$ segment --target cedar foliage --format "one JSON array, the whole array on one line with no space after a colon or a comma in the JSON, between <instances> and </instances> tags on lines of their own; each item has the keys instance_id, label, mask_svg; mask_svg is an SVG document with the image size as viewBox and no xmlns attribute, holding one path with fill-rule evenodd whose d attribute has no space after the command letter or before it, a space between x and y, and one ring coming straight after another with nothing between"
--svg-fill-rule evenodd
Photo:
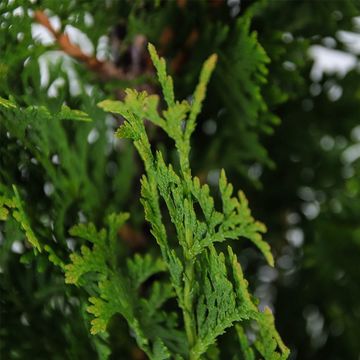
<instances>
[{"instance_id":1,"label":"cedar foliage","mask_svg":"<svg viewBox=\"0 0 360 360\"><path fill-rule=\"evenodd\" d=\"M232 197L233 187L227 181L224 170L220 174L219 185L223 212L216 211L207 185L201 185L198 177L192 177L189 163L190 139L205 96L206 87L216 62L216 55L211 56L205 63L191 103L175 101L172 80L166 73L165 61L158 57L153 46L149 45L150 54L156 68L167 106L160 117L157 110L159 101L158 96L127 89L124 102L105 100L98 105L104 109L120 115L126 120L116 133L118 137L132 139L147 172L141 179L141 193L145 216L151 227L151 232L160 248L162 258L153 259L149 254L128 259L126 270L121 271L118 266L118 231L128 218L126 213L108 215L106 222L109 228L98 231L93 223L76 225L69 230L70 235L81 238L93 244L92 248L82 245L80 254L70 254L71 263L65 266L49 245L41 246L31 228L16 188L14 198L2 197L1 212L5 221L10 213L24 231L28 241L34 248L35 253L43 248L49 253L49 260L65 271L65 283L80 285L85 289L94 288L94 280L97 295L90 297L88 311L96 317L92 320L91 334L105 333L109 320L117 313L122 315L135 335L137 344L151 359L158 360L173 358L199 359L209 351L209 347L216 344L217 338L236 322L254 321L259 323L260 334L254 346L265 359L287 359L288 351L275 330L271 312L260 313L251 298L241 268L232 250L228 247L228 259L223 253L216 250L215 243L242 237L250 239L260 249L271 266L274 262L269 246L260 238L265 226L252 218L245 196L240 191L238 198ZM166 165L160 151L153 155L144 125L145 119L160 127L174 140L178 155L180 174L176 173L171 165ZM149 290L149 298L139 298L139 288L151 276L164 271L169 271L170 282L154 282ZM164 200L172 222L176 230L176 243L171 245L162 218L159 195ZM175 296L183 315L184 332L176 322L177 314L165 314L161 306ZM85 114L65 108L54 120L70 117L87 121ZM15 118L20 119L22 110L8 100L1 100L5 110L15 109ZM204 220L200 221L195 211L195 202L200 206ZM95 278L86 279L86 274L96 274ZM179 257L178 244L183 252Z\"/></svg>"},{"instance_id":2,"label":"cedar foliage","mask_svg":"<svg viewBox=\"0 0 360 360\"><path fill-rule=\"evenodd\" d=\"M216 1L52 1L5 0L0 3L0 276L0 355L10 359L146 358L181 358L227 359L286 358L288 352L275 329L273 315L264 305L276 308L276 325L295 359L353 359L359 355L358 262L359 160L351 156L358 142L359 75L355 68L344 77L324 73L322 78L309 77L313 65L307 54L313 44L351 52L341 39L338 30L356 31L354 19L360 12L358 1L348 0L326 2L242 1L238 10L236 2ZM72 26L84 32L95 48L84 53L66 33ZM232 187L221 168L225 169L235 188L242 188L249 198L252 210L269 228L264 242L261 238L264 227L253 219L243 193L232 196ZM33 36L39 22L49 30L54 42L46 45ZM201 70L210 52L218 55L213 71ZM306 241L299 246L287 241L300 230ZM165 59L171 78L166 74L165 63L145 42L152 42ZM59 16L60 28L46 21L50 16ZM339 87L343 92L335 101L332 95ZM271 270L272 260L268 242L275 257L275 269ZM264 274L275 274L278 278L264 279ZM211 70L215 57L203 68Z\"/></svg>"}]
</instances>

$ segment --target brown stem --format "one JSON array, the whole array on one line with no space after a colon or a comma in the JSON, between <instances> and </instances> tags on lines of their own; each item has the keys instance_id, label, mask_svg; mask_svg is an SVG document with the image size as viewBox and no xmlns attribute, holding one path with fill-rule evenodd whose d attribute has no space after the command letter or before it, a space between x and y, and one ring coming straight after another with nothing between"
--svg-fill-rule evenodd
<instances>
[{"instance_id":1,"label":"brown stem","mask_svg":"<svg viewBox=\"0 0 360 360\"><path fill-rule=\"evenodd\" d=\"M135 78L135 74L131 73L125 73L122 69L115 66L112 62L106 61L102 61L98 60L95 56L91 56L86 54L82 51L80 47L72 43L68 35L59 31L55 30L49 20L48 16L42 10L38 10L34 12L34 17L37 22L42 25L53 35L57 42L60 48L67 54L77 60L83 63L92 71L98 73L103 80L115 79L120 80L131 80Z\"/></svg>"}]
</instances>

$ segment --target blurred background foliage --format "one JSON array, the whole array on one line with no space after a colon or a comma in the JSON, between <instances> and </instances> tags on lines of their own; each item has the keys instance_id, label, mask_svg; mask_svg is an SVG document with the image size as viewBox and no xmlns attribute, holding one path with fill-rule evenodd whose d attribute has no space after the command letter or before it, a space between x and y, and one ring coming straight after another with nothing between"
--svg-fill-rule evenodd
<instances>
[{"instance_id":1,"label":"blurred background foliage","mask_svg":"<svg viewBox=\"0 0 360 360\"><path fill-rule=\"evenodd\" d=\"M178 98L188 98L194 88L202 62L215 51L220 57L192 144L192 163L195 174L213 185L217 183L220 168L225 167L235 187L244 189L256 217L268 226L267 238L277 261L275 269L268 268L251 247L238 248L239 259L262 306L268 305L275 311L277 327L286 344L292 349L291 359L360 360L360 154L360 11L360 2L353 0L329 1L222 0L196 1L183 0L171 1L2 0L0 4L0 96L20 105L22 110L3 107L0 114L0 194L11 194L11 184L16 184L38 238L51 245L63 259L81 245L69 236L68 229L78 221L88 220L100 225L105 215L113 211L131 211L131 223L121 232L124 239L121 256L125 257L135 251L146 251L154 245L139 204L138 178L142 168L130 145L113 137L113 132L122 120L105 115L95 104L106 98L122 98L124 87L134 87L158 92L145 46L146 41L151 41L168 61ZM113 358L142 358L123 321L117 318L112 321L107 339L89 335L84 293L64 285L63 276L43 255L34 258L16 222L11 219L0 224L0 353L4 359L71 359L100 358L108 354ZM87 113L92 122L72 121L59 115L63 104ZM153 141L171 157L163 134L149 128ZM79 60L64 41L64 32L85 56ZM52 23L47 28L35 12L39 11ZM95 58L97 67L90 64Z\"/></svg>"}]
</instances>

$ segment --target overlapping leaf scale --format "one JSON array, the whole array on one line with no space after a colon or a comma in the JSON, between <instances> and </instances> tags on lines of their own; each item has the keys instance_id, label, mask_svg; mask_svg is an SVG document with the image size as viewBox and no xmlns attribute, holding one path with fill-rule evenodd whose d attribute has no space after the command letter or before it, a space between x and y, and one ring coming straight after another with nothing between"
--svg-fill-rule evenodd
<instances>
[{"instance_id":1,"label":"overlapping leaf scale","mask_svg":"<svg viewBox=\"0 0 360 360\"><path fill-rule=\"evenodd\" d=\"M240 324L237 324L235 328L236 328L237 333L241 347L241 351L243 358L243 360L255 360L255 355L253 350L249 342L245 332L243 328Z\"/></svg>"},{"instance_id":2,"label":"overlapping leaf scale","mask_svg":"<svg viewBox=\"0 0 360 360\"><path fill-rule=\"evenodd\" d=\"M15 204L13 199L8 197L4 195L1 195L0 198L0 221L6 221L10 213L11 209L15 207Z\"/></svg>"},{"instance_id":3,"label":"overlapping leaf scale","mask_svg":"<svg viewBox=\"0 0 360 360\"><path fill-rule=\"evenodd\" d=\"M265 231L264 225L254 220L249 209L247 200L242 192L239 192L239 198L232 197L233 187L227 181L223 170L221 173L219 184L223 207L223 212L218 212L214 207L214 200L210 194L210 190L207 184L201 185L198 178L194 177L191 183L191 192L194 201L199 204L206 222L199 220L192 203L185 196L187 186L186 181L181 179L175 172L170 165L166 165L161 155L158 151L156 159L157 181L160 194L164 199L170 215L171 220L177 231L178 238L181 245L185 248L185 222L192 230L193 244L189 253L193 257L201 253L206 247L215 242L225 241L227 239L236 239L243 237L250 239L262 252L269 263L273 266L273 260L269 245L261 239L261 233Z\"/></svg>"},{"instance_id":4,"label":"overlapping leaf scale","mask_svg":"<svg viewBox=\"0 0 360 360\"><path fill-rule=\"evenodd\" d=\"M134 257L127 260L127 266L129 271L129 275L131 280L132 286L136 289L144 282L153 275L157 273L162 272L166 270L166 265L163 260L159 258L155 259L149 254L142 256L136 253Z\"/></svg>"},{"instance_id":5,"label":"overlapping leaf scale","mask_svg":"<svg viewBox=\"0 0 360 360\"><path fill-rule=\"evenodd\" d=\"M176 337L175 322L165 316L161 316L160 308L173 294L172 287L167 283L162 284L154 283L148 298L139 298L138 289L148 278L157 273L165 271L166 265L164 261L159 258L154 258L149 254L142 256L137 254L132 258L128 259L126 269L122 270L112 261L113 251L113 244L117 239L117 232L128 217L127 213L120 214L112 214L107 218L108 230L103 229L98 231L92 223L77 225L70 230L71 235L85 239L93 244L92 250L82 245L81 254L74 253L70 257L72 262L65 266L66 282L81 285L86 285L86 281L82 282L81 277L87 273L94 272L98 274L98 296L93 296L89 298L90 305L87 310L96 317L92 320L91 332L95 334L106 331L107 324L114 314L120 314L126 319L136 338L138 344L148 355L150 359L167 359L169 355L167 348L160 338L158 332L168 334L169 342L173 341ZM152 333L149 324L153 324L158 331Z\"/></svg>"},{"instance_id":6,"label":"overlapping leaf scale","mask_svg":"<svg viewBox=\"0 0 360 360\"><path fill-rule=\"evenodd\" d=\"M0 221L7 221L10 215L14 218L24 233L27 241L33 248L35 253L44 251L47 253L49 261L53 264L63 269L65 265L64 263L49 244L42 244L32 229L27 215L25 211L17 188L13 186L14 197L8 194L5 187L1 187L0 191L5 193L2 195L0 195Z\"/></svg>"},{"instance_id":7,"label":"overlapping leaf scale","mask_svg":"<svg viewBox=\"0 0 360 360\"><path fill-rule=\"evenodd\" d=\"M240 264L238 261L236 254L234 254L232 248L229 246L227 247L230 265L232 272L232 276L234 288L239 306L239 310L244 317L248 318L257 319L258 315L258 310L256 306L253 302L251 298L250 294L248 290L248 282L245 278Z\"/></svg>"},{"instance_id":8,"label":"overlapping leaf scale","mask_svg":"<svg viewBox=\"0 0 360 360\"><path fill-rule=\"evenodd\" d=\"M14 196L11 198L2 197L2 203L0 203L3 220L6 220L11 210L12 217L16 220L24 232L27 240L32 246L35 252L37 251L40 252L42 251L42 247L39 240L33 231L30 224L29 219L25 211L17 188L14 185L13 188Z\"/></svg>"},{"instance_id":9,"label":"overlapping leaf scale","mask_svg":"<svg viewBox=\"0 0 360 360\"><path fill-rule=\"evenodd\" d=\"M135 140L140 133L136 127L137 121L131 118L131 121L129 117L134 116L138 119L141 119L141 124L143 119L147 119L164 129L166 127L164 119L161 118L158 112L159 97L156 95L149 95L145 92L139 92L133 89L127 89L125 92L126 94L123 102L114 100L105 100L99 103L98 106L108 112L118 114L125 118L126 120L119 130L117 134L122 137L127 138L131 138Z\"/></svg>"},{"instance_id":10,"label":"overlapping leaf scale","mask_svg":"<svg viewBox=\"0 0 360 360\"><path fill-rule=\"evenodd\" d=\"M69 230L70 235L78 237L88 241L94 244L105 244L107 233L105 229L102 229L98 232L94 224L90 222L91 223L81 223L74 226Z\"/></svg>"},{"instance_id":11,"label":"overlapping leaf scale","mask_svg":"<svg viewBox=\"0 0 360 360\"><path fill-rule=\"evenodd\" d=\"M169 351L161 339L163 334L167 334L171 339L176 338L175 333L174 324L169 321L170 317L161 316L159 311L150 312L146 311L154 304L160 307L163 303L169 299L172 295L169 291L162 293L157 293L157 299L154 294L150 299L152 303L151 306L145 298L138 299L138 295L136 291L134 293L134 285L118 272L111 275L109 279L99 282L99 296L89 298L91 304L87 310L96 317L92 320L92 328L91 330L93 334L106 331L107 324L114 314L120 314L125 318L135 335L136 341L140 348L146 352L150 359L158 360L161 353L161 359L167 359L169 356ZM139 280L136 284L140 284Z\"/></svg>"},{"instance_id":12,"label":"overlapping leaf scale","mask_svg":"<svg viewBox=\"0 0 360 360\"><path fill-rule=\"evenodd\" d=\"M223 207L224 219L216 236L216 241L222 241L227 238L230 239L236 239L240 237L245 237L252 241L259 249L263 254L270 265L273 266L274 262L269 244L263 241L261 235L266 229L262 223L255 221L251 215L251 212L248 206L248 202L245 196L242 192L239 191L238 198L232 197L233 187L227 181L225 173L222 169L219 182L219 187L221 195Z\"/></svg>"},{"instance_id":13,"label":"overlapping leaf scale","mask_svg":"<svg viewBox=\"0 0 360 360\"><path fill-rule=\"evenodd\" d=\"M132 294L128 286L122 277L114 274L108 279L103 280L99 282L99 297L90 297L89 300L92 305L88 306L88 311L96 317L92 321L92 327L91 331L94 335L99 332L105 332L109 320L114 314L119 313L129 322L129 326L137 333L141 334L138 322L135 318L134 314L133 303L131 297ZM142 339L145 336L141 336Z\"/></svg>"},{"instance_id":14,"label":"overlapping leaf scale","mask_svg":"<svg viewBox=\"0 0 360 360\"><path fill-rule=\"evenodd\" d=\"M210 77L215 67L217 60L217 55L213 54L206 60L202 68L200 75L199 81L194 93L193 99L193 103L191 104L191 108L188 120L186 124L185 136L186 140L189 140L191 135L195 129L196 123L196 119L200 112L201 112L202 104L205 98L207 85L210 79Z\"/></svg>"},{"instance_id":15,"label":"overlapping leaf scale","mask_svg":"<svg viewBox=\"0 0 360 360\"><path fill-rule=\"evenodd\" d=\"M276 329L274 323L274 318L270 309L269 308L265 308L264 312L258 314L258 330L256 335L256 339L251 345L246 334L244 326L237 324L236 329L239 340L241 346L241 350L244 360L255 360L259 354L263 360L286 360L290 353L289 349L285 346Z\"/></svg>"},{"instance_id":16,"label":"overlapping leaf scale","mask_svg":"<svg viewBox=\"0 0 360 360\"><path fill-rule=\"evenodd\" d=\"M165 120L165 126L163 129L167 132L168 136L174 140L177 148L180 153L186 154L188 150L187 148L188 146L184 139L184 135L185 121L187 114L190 109L190 104L185 100L181 102L176 102L170 107L162 113Z\"/></svg>"},{"instance_id":17,"label":"overlapping leaf scale","mask_svg":"<svg viewBox=\"0 0 360 360\"><path fill-rule=\"evenodd\" d=\"M255 342L255 347L265 360L286 360L290 353L289 349L285 346L275 327L273 314L267 306L264 311L261 315L259 321L259 331L258 338Z\"/></svg>"},{"instance_id":18,"label":"overlapping leaf scale","mask_svg":"<svg viewBox=\"0 0 360 360\"><path fill-rule=\"evenodd\" d=\"M157 185L160 194L164 200L166 204L171 220L176 229L178 237L179 243L185 246L184 242L185 238L183 221L184 213L184 208L183 204L184 200L184 192L181 181L178 175L176 174L171 165L167 166L164 161L162 156L160 152L157 152L156 161Z\"/></svg>"},{"instance_id":19,"label":"overlapping leaf scale","mask_svg":"<svg viewBox=\"0 0 360 360\"><path fill-rule=\"evenodd\" d=\"M171 76L167 75L166 68L166 64L164 59L159 57L154 46L149 43L148 48L152 61L157 71L158 78L164 95L165 100L170 108L174 103L174 97L175 99L174 92L173 81Z\"/></svg>"},{"instance_id":20,"label":"overlapping leaf scale","mask_svg":"<svg viewBox=\"0 0 360 360\"><path fill-rule=\"evenodd\" d=\"M223 253L218 253L212 245L207 250L202 253L200 260L197 266L199 267L198 271L201 276L199 280L199 295L196 306L196 313L198 340L192 350L193 354L198 358L215 342L218 336L224 333L226 329L233 325L234 322L249 318L249 314L243 309L243 305L238 298L238 295L228 274L225 257Z\"/></svg>"},{"instance_id":21,"label":"overlapping leaf scale","mask_svg":"<svg viewBox=\"0 0 360 360\"><path fill-rule=\"evenodd\" d=\"M176 313L168 311L164 311L161 309L164 303L176 295L171 284L158 281L155 281L151 287L149 298L141 300L141 318L143 319L142 324L144 331L148 334L152 334L156 342L156 337L161 339L169 349L176 353L186 354L186 341L184 333L178 328L178 317Z\"/></svg>"},{"instance_id":22,"label":"overlapping leaf scale","mask_svg":"<svg viewBox=\"0 0 360 360\"><path fill-rule=\"evenodd\" d=\"M104 247L96 244L91 251L86 245L81 246L81 254L74 253L70 255L71 264L66 265L65 270L65 282L71 284L78 284L81 277L86 274L92 272L96 272L103 275L107 275L106 256Z\"/></svg>"}]
</instances>

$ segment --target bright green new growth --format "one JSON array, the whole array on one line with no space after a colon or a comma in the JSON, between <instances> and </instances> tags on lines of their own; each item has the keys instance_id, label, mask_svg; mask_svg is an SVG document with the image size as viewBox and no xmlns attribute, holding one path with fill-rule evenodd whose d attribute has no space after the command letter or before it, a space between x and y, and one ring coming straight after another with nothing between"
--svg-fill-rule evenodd
<instances>
[{"instance_id":1,"label":"bright green new growth","mask_svg":"<svg viewBox=\"0 0 360 360\"><path fill-rule=\"evenodd\" d=\"M177 343L183 341L181 334L174 328L174 315L170 314L166 315L158 310L169 298L173 297L173 292L169 284L156 281L152 283L149 298L140 298L139 291L143 283L152 276L166 270L165 264L160 258L155 259L149 254L142 256L138 254L128 260L126 266L119 266L117 261L118 243L117 231L128 218L129 214L123 213L121 214L111 214L107 219L107 229L102 229L98 231L92 223L75 225L70 231L71 235L88 241L93 244L91 249L83 244L80 255L75 253L70 256L72 262L65 267L65 279L66 283L79 285L86 289L88 293L96 293L88 299L91 304L87 310L96 317L92 320L91 334L105 333L109 320L116 314L121 314L126 320L134 333L138 345L149 355L150 359L168 359L169 352L164 344L165 340L177 347L182 346ZM163 334L164 340L159 336Z\"/></svg>"},{"instance_id":2,"label":"bright green new growth","mask_svg":"<svg viewBox=\"0 0 360 360\"><path fill-rule=\"evenodd\" d=\"M60 268L64 267L63 261L59 258L50 245L46 244L45 246L41 246L40 242L34 233L31 226L27 215L25 211L17 188L14 185L13 188L14 195L12 196L0 195L0 221L6 221L10 215L14 218L21 228L22 229L29 244L33 247L35 254L44 250L47 253L49 261Z\"/></svg>"},{"instance_id":3,"label":"bright green new growth","mask_svg":"<svg viewBox=\"0 0 360 360\"><path fill-rule=\"evenodd\" d=\"M245 196L240 192L237 197L233 197L233 187L227 181L224 170L220 174L219 187L222 203L222 211L216 210L208 185L202 185L197 177L192 177L189 163L190 141L205 95L206 87L216 63L216 55L212 55L205 63L191 103L175 101L172 79L166 73L165 61L159 58L153 46L149 44L149 51L157 72L167 106L159 115L159 96L133 90L127 90L124 102L106 100L99 104L104 110L121 115L125 120L117 132L117 136L131 139L144 163L146 173L142 178L142 202L147 220L151 226L151 231L160 248L163 261L137 257L127 266L129 276L120 275L114 270L106 269L105 259L112 255L105 250L111 246L105 232L97 233L92 226L79 234L95 244L92 252L87 248L82 248L82 256L72 255L73 264L67 267L67 281L78 282L84 271L94 271L99 273L100 298L91 298L92 305L89 310L96 316L93 325L93 332L104 330L110 317L117 312L124 316L135 333L139 346L153 359L182 358L199 359L214 349L218 337L234 324L238 324L239 344L246 359L253 359L255 350L266 360L286 359L289 352L282 342L274 327L273 318L269 311L260 312L250 296L241 268L230 246L227 254L217 251L215 244L230 239L247 238L257 246L272 266L273 260L269 245L262 240L261 233L265 231L264 226L252 218ZM182 337L176 317L171 324L157 321L162 327L156 339L149 337L153 332L146 332L147 319L141 318L143 306L150 311L146 314L158 318L162 304L174 294L182 311L186 340ZM131 284L141 283L146 275L167 269L174 293L168 287L165 298L152 300L153 294L165 294L155 289L165 284L154 282L152 295L134 307L133 293L124 287L131 280ZM175 143L179 162L178 171L164 161L161 152L152 152L144 124L145 119L164 130ZM248 343L240 324L256 321L260 329L253 349ZM170 237L163 220L161 201L164 201L172 223L176 231L176 241ZM173 343L176 338L179 344Z\"/></svg>"},{"instance_id":4,"label":"bright green new growth","mask_svg":"<svg viewBox=\"0 0 360 360\"><path fill-rule=\"evenodd\" d=\"M239 351L245 359L254 360L258 355L267 360L287 359L289 352L282 342L274 326L274 320L270 311L260 312L252 299L240 265L231 247L227 246L227 254L216 249L216 244L231 239L247 238L260 249L269 264L273 267L273 259L269 245L262 240L261 233L265 231L265 226L253 219L243 192L234 197L232 185L227 182L225 171L221 171L219 181L219 193L221 200L221 210L217 209L209 187L191 174L189 159L190 141L206 92L206 87L216 63L216 55L212 55L204 64L192 101L175 101L172 79L166 73L165 61L159 58L153 46L149 44L149 50L162 87L167 108L159 113L159 96L128 89L124 102L106 100L99 104L104 110L122 115L125 121L116 133L119 137L132 139L144 163L146 173L142 178L141 201L144 207L146 220L150 223L152 233L161 249L161 257L136 254L125 263L119 263L120 244L117 233L129 216L125 213L109 215L106 219L106 228L98 230L93 223L75 225L70 231L70 235L88 242L90 246L82 245L80 253L70 254L70 264L65 265L49 244L42 244L35 235L17 189L13 187L13 194L3 191L0 197L0 220L6 220L10 215L19 223L35 252L45 252L51 262L64 271L66 283L82 287L90 296L88 310L93 316L91 334L105 334L109 322L116 313L122 315L132 331L139 347L152 359L198 359L206 357L217 358L217 338L235 324L239 340ZM13 101L0 98L0 108L11 117L22 119L21 123L9 124L17 135L33 152L37 160L49 171L51 179L55 182L62 178L49 161L52 127L46 130L36 124L46 121L51 126L58 127L59 121L66 119L85 121L89 120L86 114L63 107L52 122L46 109L41 107L19 108ZM178 156L178 163L173 166L165 162L161 152L152 152L144 124L145 119L163 129L174 142ZM44 153L39 152L27 138L25 128L31 122L38 140L43 142ZM250 346L244 329L255 323L259 326L256 341ZM175 239L165 226L162 203L164 203L176 233ZM168 302L175 298L181 310L183 319L178 318L177 313L164 310ZM66 146L62 146L64 162L71 169L72 158L66 155ZM67 140L63 136L59 144L65 144Z\"/></svg>"},{"instance_id":5,"label":"bright green new growth","mask_svg":"<svg viewBox=\"0 0 360 360\"><path fill-rule=\"evenodd\" d=\"M11 214L15 220L19 223L29 243L34 247L35 251L41 251L41 247L39 242L31 228L25 212L23 208L19 194L15 186L13 188L14 192L14 196L12 198L4 196L0 196L0 220L5 221L8 217Z\"/></svg>"}]
</instances>

